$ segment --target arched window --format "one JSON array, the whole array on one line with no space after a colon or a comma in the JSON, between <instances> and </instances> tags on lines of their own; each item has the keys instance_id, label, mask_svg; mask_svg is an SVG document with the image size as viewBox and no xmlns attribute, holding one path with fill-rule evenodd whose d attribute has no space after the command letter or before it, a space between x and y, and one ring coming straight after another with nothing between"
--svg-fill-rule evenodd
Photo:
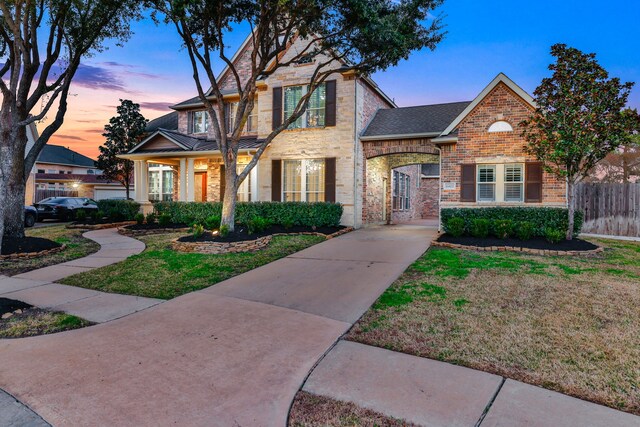
<instances>
[{"instance_id":1,"label":"arched window","mask_svg":"<svg viewBox=\"0 0 640 427\"><path fill-rule=\"evenodd\" d=\"M489 127L488 132L512 132L513 130L512 126L507 122L505 121L496 121Z\"/></svg>"}]
</instances>

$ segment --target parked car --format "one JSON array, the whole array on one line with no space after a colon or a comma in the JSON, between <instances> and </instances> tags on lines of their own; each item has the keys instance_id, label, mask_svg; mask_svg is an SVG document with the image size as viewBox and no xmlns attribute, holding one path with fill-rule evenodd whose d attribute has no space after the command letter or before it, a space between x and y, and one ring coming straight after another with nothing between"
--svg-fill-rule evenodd
<instances>
[{"instance_id":1,"label":"parked car","mask_svg":"<svg viewBox=\"0 0 640 427\"><path fill-rule=\"evenodd\" d=\"M75 218L77 212L81 210L88 212L97 211L98 209L97 203L93 199L78 197L55 197L46 199L35 204L34 205L37 210L37 219L40 220L49 219L70 220Z\"/></svg>"},{"instance_id":2,"label":"parked car","mask_svg":"<svg viewBox=\"0 0 640 427\"><path fill-rule=\"evenodd\" d=\"M32 206L25 206L24 209L24 221L25 227L33 227L36 222L38 217L38 213L36 208Z\"/></svg>"}]
</instances>

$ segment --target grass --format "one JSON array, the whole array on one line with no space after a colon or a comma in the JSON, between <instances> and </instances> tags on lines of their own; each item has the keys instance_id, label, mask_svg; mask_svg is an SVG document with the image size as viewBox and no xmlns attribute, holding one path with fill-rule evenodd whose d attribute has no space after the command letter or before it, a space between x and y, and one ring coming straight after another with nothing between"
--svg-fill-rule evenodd
<instances>
[{"instance_id":1,"label":"grass","mask_svg":"<svg viewBox=\"0 0 640 427\"><path fill-rule=\"evenodd\" d=\"M298 392L294 400L290 413L289 422L289 426L296 427L357 426L404 427L410 427L415 425L404 421L391 418L371 410L360 407L352 403L339 401L325 397L303 392Z\"/></svg>"},{"instance_id":2,"label":"grass","mask_svg":"<svg viewBox=\"0 0 640 427\"><path fill-rule=\"evenodd\" d=\"M170 299L189 292L196 291L271 262L323 241L324 237L303 235L275 236L267 248L256 252L212 255L176 252L170 249L170 241L185 233L170 233L138 237L148 246L143 253L131 257L122 262L65 278L60 283L108 292L164 299Z\"/></svg>"},{"instance_id":3,"label":"grass","mask_svg":"<svg viewBox=\"0 0 640 427\"><path fill-rule=\"evenodd\" d=\"M16 314L9 318L0 320L0 338L18 338L48 334L90 326L91 323L75 316L59 312L53 312L34 308L24 310L22 314Z\"/></svg>"},{"instance_id":4,"label":"grass","mask_svg":"<svg viewBox=\"0 0 640 427\"><path fill-rule=\"evenodd\" d=\"M60 252L45 256L28 259L22 259L0 260L0 274L10 276L45 267L84 257L99 250L100 246L95 242L81 236L87 230L67 229L62 225L26 229L26 236L44 238L52 240L58 243L67 245L66 249Z\"/></svg>"},{"instance_id":5,"label":"grass","mask_svg":"<svg viewBox=\"0 0 640 427\"><path fill-rule=\"evenodd\" d=\"M347 339L411 354L471 367L558 391L636 414L640 414L640 298L640 243L604 240L596 242L607 248L602 256L595 258L567 257L536 257L510 252L476 252L432 248L418 260L385 292L349 333Z\"/></svg>"}]
</instances>

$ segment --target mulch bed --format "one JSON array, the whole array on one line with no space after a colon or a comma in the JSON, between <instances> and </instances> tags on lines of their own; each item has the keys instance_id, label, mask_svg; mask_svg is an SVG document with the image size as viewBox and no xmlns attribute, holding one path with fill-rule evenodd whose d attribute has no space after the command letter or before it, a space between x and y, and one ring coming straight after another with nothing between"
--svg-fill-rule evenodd
<instances>
[{"instance_id":1,"label":"mulch bed","mask_svg":"<svg viewBox=\"0 0 640 427\"><path fill-rule=\"evenodd\" d=\"M180 237L177 241L182 242L188 242L192 243L199 242L218 242L225 243L247 241L255 240L261 237L277 234L301 234L308 233L330 235L345 229L346 227L342 226L336 227L319 227L315 228L298 226L287 228L279 226L272 226L260 233L249 234L247 227L237 226L234 232L224 237L219 235L215 235L210 232L206 232L201 236L196 238L192 235Z\"/></svg>"},{"instance_id":2,"label":"mulch bed","mask_svg":"<svg viewBox=\"0 0 640 427\"><path fill-rule=\"evenodd\" d=\"M23 302L11 299L5 298L0 298L0 316L4 314L13 312L16 310L24 310L32 307L32 306Z\"/></svg>"},{"instance_id":3,"label":"mulch bed","mask_svg":"<svg viewBox=\"0 0 640 427\"><path fill-rule=\"evenodd\" d=\"M152 230L162 230L183 229L188 228L187 224L176 224L160 225L159 223L149 224L139 224L135 224L129 225L122 227L127 230L143 231Z\"/></svg>"},{"instance_id":4,"label":"mulch bed","mask_svg":"<svg viewBox=\"0 0 640 427\"><path fill-rule=\"evenodd\" d=\"M0 254L3 255L7 255L23 253L35 253L61 248L62 245L54 241L48 239L35 237L26 237L21 239L13 238L7 238L3 239Z\"/></svg>"},{"instance_id":5,"label":"mulch bed","mask_svg":"<svg viewBox=\"0 0 640 427\"><path fill-rule=\"evenodd\" d=\"M535 238L525 241L513 238L501 239L493 237L479 238L468 236L455 237L447 234L443 234L436 240L439 242L449 243L468 246L472 246L484 248L493 247L505 247L524 248L540 250L561 251L590 251L598 249L598 246L590 242L575 238L572 240L563 240L557 244L551 243L543 238Z\"/></svg>"}]
</instances>

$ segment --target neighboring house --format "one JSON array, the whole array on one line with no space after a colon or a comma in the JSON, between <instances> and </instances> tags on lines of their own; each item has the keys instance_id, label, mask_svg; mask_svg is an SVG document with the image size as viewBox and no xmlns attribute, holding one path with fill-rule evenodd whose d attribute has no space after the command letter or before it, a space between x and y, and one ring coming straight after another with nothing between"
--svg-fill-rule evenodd
<instances>
[{"instance_id":1,"label":"neighboring house","mask_svg":"<svg viewBox=\"0 0 640 427\"><path fill-rule=\"evenodd\" d=\"M398 222L437 216L441 206L565 206L565 184L542 171L541 165L524 152L525 142L516 126L534 109L531 97L501 73L474 101L400 108L369 79L347 72L333 74L312 99L307 112L289 129L277 136L264 153L256 167L241 186L238 195L240 201L336 201L344 205L343 224L358 227L371 223ZM210 121L201 101L196 97L172 106L175 111L149 123L150 136L122 157L135 161L137 189L136 200L148 206L149 200L219 201L224 190L223 162L210 125ZM290 110L304 90L313 66L300 65L281 69L260 82L256 105L240 144L239 168L246 164L258 145ZM224 102L232 113L238 97L229 70L225 68L219 77ZM233 58L240 70L250 54L249 37ZM289 49L298 49L299 40Z\"/></svg>"},{"instance_id":2,"label":"neighboring house","mask_svg":"<svg viewBox=\"0 0 640 427\"><path fill-rule=\"evenodd\" d=\"M46 144L40 154L27 180L25 196L25 204L30 205L48 197L59 196L71 196L88 197L97 200L115 197L125 197L124 187L120 183L101 179L101 171L95 167L95 160L62 146ZM27 151L31 148L37 136L37 130L33 126L28 128L28 140Z\"/></svg>"}]
</instances>

